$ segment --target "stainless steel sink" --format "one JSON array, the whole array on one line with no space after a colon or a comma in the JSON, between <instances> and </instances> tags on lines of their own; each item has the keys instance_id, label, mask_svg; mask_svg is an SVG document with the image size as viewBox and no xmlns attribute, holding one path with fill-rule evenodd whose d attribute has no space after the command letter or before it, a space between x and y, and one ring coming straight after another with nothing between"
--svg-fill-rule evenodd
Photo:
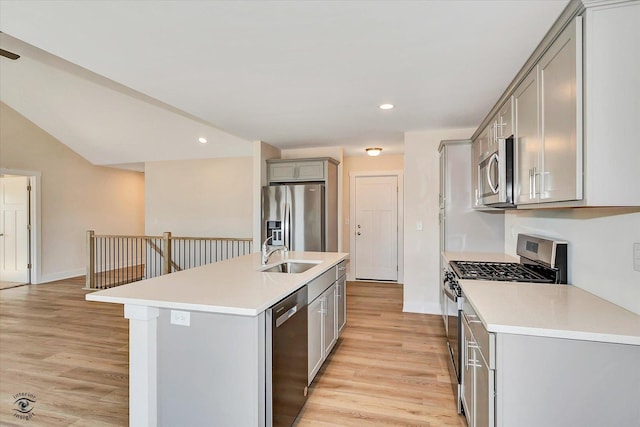
<instances>
[{"instance_id":1,"label":"stainless steel sink","mask_svg":"<svg viewBox=\"0 0 640 427\"><path fill-rule=\"evenodd\" d=\"M269 268L262 270L262 272L266 272L273 273L271 272L280 273L300 273L304 272L317 265L317 263L305 262L300 262L291 261L287 262L283 262L275 265Z\"/></svg>"}]
</instances>

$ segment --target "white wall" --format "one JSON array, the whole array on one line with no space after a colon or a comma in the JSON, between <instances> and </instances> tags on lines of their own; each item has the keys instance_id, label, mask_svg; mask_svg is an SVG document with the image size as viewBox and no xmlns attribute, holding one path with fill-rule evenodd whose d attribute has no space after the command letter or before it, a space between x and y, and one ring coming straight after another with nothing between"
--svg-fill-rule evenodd
<instances>
[{"instance_id":1,"label":"white wall","mask_svg":"<svg viewBox=\"0 0 640 427\"><path fill-rule=\"evenodd\" d=\"M438 219L439 209L438 203L439 185L439 158L438 147L441 140L450 139L469 139L476 128L460 128L458 129L445 129L405 133L404 172L405 191L404 196L404 212L405 218L404 227L404 311L435 314L440 313L439 300L439 223ZM423 224L423 231L417 231L415 225L420 220Z\"/></svg>"},{"instance_id":2,"label":"white wall","mask_svg":"<svg viewBox=\"0 0 640 427\"><path fill-rule=\"evenodd\" d=\"M149 162L145 164L145 229L147 235L159 235L166 231L176 236L201 237L225 237L252 238L253 200L253 164L252 157L196 160Z\"/></svg>"},{"instance_id":3,"label":"white wall","mask_svg":"<svg viewBox=\"0 0 640 427\"><path fill-rule=\"evenodd\" d=\"M505 247L508 254L515 255L517 234L521 233L538 234L568 241L568 282L640 315L640 272L633 270L633 243L640 243L640 208L583 208L576 209L531 210L507 211L505 217Z\"/></svg>"},{"instance_id":4,"label":"white wall","mask_svg":"<svg viewBox=\"0 0 640 427\"><path fill-rule=\"evenodd\" d=\"M40 173L39 187L41 220L40 229L40 246L36 284L85 274L86 262L86 230L93 229L98 234L144 234L144 174L93 165L49 134L3 103L0 103L0 169L31 171Z\"/></svg>"}]
</instances>

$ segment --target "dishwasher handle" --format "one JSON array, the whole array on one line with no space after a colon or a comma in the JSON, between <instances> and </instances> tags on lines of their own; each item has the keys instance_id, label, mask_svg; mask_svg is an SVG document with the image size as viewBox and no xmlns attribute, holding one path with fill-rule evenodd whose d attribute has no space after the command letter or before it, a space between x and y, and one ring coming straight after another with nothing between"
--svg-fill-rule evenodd
<instances>
[{"instance_id":1,"label":"dishwasher handle","mask_svg":"<svg viewBox=\"0 0 640 427\"><path fill-rule=\"evenodd\" d=\"M300 304L302 305L296 305L290 308L288 311L276 318L275 325L276 328L279 327L286 322L293 316L298 312L298 310L302 308L305 304Z\"/></svg>"}]
</instances>

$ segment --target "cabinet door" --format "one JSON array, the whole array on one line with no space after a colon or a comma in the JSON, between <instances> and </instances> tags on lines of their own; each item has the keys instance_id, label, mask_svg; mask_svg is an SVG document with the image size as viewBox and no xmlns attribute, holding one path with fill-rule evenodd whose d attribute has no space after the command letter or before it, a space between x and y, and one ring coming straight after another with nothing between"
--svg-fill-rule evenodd
<instances>
[{"instance_id":1,"label":"cabinet door","mask_svg":"<svg viewBox=\"0 0 640 427\"><path fill-rule=\"evenodd\" d=\"M308 384L310 385L323 362L324 349L322 341L323 335L324 312L323 311L323 297L319 296L312 302L308 305Z\"/></svg>"},{"instance_id":2,"label":"cabinet door","mask_svg":"<svg viewBox=\"0 0 640 427\"><path fill-rule=\"evenodd\" d=\"M269 181L282 181L291 180L295 178L295 162L284 162L282 163L270 163L268 171L269 173Z\"/></svg>"},{"instance_id":3,"label":"cabinet door","mask_svg":"<svg viewBox=\"0 0 640 427\"><path fill-rule=\"evenodd\" d=\"M498 138L507 138L512 135L514 135L513 116L513 106L512 97L510 97L505 103L498 113L498 117L496 123L496 130Z\"/></svg>"},{"instance_id":4,"label":"cabinet door","mask_svg":"<svg viewBox=\"0 0 640 427\"><path fill-rule=\"evenodd\" d=\"M475 410L474 423L476 427L494 427L495 399L495 383L494 370L490 370L486 362L482 357L477 349L474 350L476 363L474 373L475 399L474 406Z\"/></svg>"},{"instance_id":5,"label":"cabinet door","mask_svg":"<svg viewBox=\"0 0 640 427\"><path fill-rule=\"evenodd\" d=\"M472 145L471 172L472 188L471 186L472 208L480 208L483 206L481 202L479 184L479 171L478 166L480 162L481 158L482 150L480 137L474 141Z\"/></svg>"},{"instance_id":6,"label":"cabinet door","mask_svg":"<svg viewBox=\"0 0 640 427\"><path fill-rule=\"evenodd\" d=\"M536 203L538 199L539 185L538 177L540 172L539 163L539 158L541 154L541 143L539 135L538 110L538 88L537 69L534 68L520 84L514 93L515 131L516 163L515 167L516 187L516 200L518 205Z\"/></svg>"},{"instance_id":7,"label":"cabinet door","mask_svg":"<svg viewBox=\"0 0 640 427\"><path fill-rule=\"evenodd\" d=\"M489 148L489 137L490 139L489 131L492 125L488 125L480 135L477 140L479 144L480 153L478 161L481 161L487 157L490 153Z\"/></svg>"},{"instance_id":8,"label":"cabinet door","mask_svg":"<svg viewBox=\"0 0 640 427\"><path fill-rule=\"evenodd\" d=\"M541 59L538 66L538 72L540 88L540 125L543 151L542 162L542 172L540 182L540 202L546 202L582 199L582 140L578 136L578 117L582 115L581 97L577 92L577 78L582 74L581 61L577 62L578 48L581 52L581 21L578 17L564 30Z\"/></svg>"},{"instance_id":9,"label":"cabinet door","mask_svg":"<svg viewBox=\"0 0 640 427\"><path fill-rule=\"evenodd\" d=\"M324 180L324 169L325 161L308 161L304 162L296 163L296 173L295 178L301 180Z\"/></svg>"},{"instance_id":10,"label":"cabinet door","mask_svg":"<svg viewBox=\"0 0 640 427\"><path fill-rule=\"evenodd\" d=\"M336 291L336 287L334 283L330 288L326 290L322 297L324 301L324 318L323 337L324 357L326 358L332 349L336 342L337 338L336 306L336 299L335 295Z\"/></svg>"},{"instance_id":11,"label":"cabinet door","mask_svg":"<svg viewBox=\"0 0 640 427\"><path fill-rule=\"evenodd\" d=\"M445 145L440 152L439 163L440 161L439 168L439 208L442 209L445 207L445 187L446 161L447 149Z\"/></svg>"},{"instance_id":12,"label":"cabinet door","mask_svg":"<svg viewBox=\"0 0 640 427\"><path fill-rule=\"evenodd\" d=\"M347 313L346 308L346 276L343 276L339 278L336 284L336 313L338 336L339 336L344 328L346 324Z\"/></svg>"},{"instance_id":13,"label":"cabinet door","mask_svg":"<svg viewBox=\"0 0 640 427\"><path fill-rule=\"evenodd\" d=\"M475 409L474 405L475 393L475 381L474 377L475 361L474 345L473 338L470 331L470 328L463 315L459 318L462 322L462 340L463 346L462 365L460 369L462 377L462 400L465 412L465 416L467 420L468 427L475 427Z\"/></svg>"}]
</instances>

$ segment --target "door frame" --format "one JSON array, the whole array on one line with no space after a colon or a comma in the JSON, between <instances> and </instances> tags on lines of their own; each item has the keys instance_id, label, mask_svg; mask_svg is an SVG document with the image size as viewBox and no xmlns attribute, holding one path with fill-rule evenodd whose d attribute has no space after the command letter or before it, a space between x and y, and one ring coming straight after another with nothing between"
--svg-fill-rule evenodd
<instances>
[{"instance_id":1,"label":"door frame","mask_svg":"<svg viewBox=\"0 0 640 427\"><path fill-rule=\"evenodd\" d=\"M36 284L40 283L41 277L41 201L40 191L41 185L41 172L36 171L20 170L4 168L0 168L0 175L7 175L24 176L28 177L31 188L29 203L29 220L31 225L29 247L29 260L31 267L29 275L31 284Z\"/></svg>"},{"instance_id":2,"label":"door frame","mask_svg":"<svg viewBox=\"0 0 640 427\"><path fill-rule=\"evenodd\" d=\"M355 232L356 214L355 210L356 198L356 177L372 177L393 176L397 177L398 186L397 209L397 223L398 227L397 238L398 247L397 251L398 263L398 276L397 283L403 283L404 279L404 209L403 170L389 170L387 171L372 171L350 172L349 175L350 184L349 189L349 225L348 227L350 235L349 239L350 251L354 256L350 256L350 266L346 277L351 281L355 280L356 263L355 248ZM383 281L383 283L395 283L393 282Z\"/></svg>"}]
</instances>

